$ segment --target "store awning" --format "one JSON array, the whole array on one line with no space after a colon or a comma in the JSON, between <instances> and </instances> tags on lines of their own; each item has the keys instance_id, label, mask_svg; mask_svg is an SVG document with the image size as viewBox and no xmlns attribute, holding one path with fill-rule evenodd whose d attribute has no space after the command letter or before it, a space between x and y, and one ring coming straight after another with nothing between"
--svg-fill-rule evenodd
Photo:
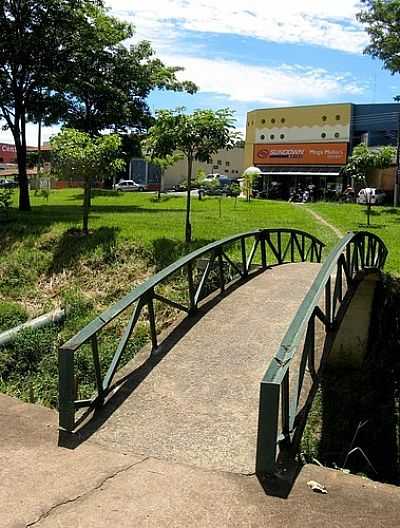
<instances>
[{"instance_id":1,"label":"store awning","mask_svg":"<svg viewBox=\"0 0 400 528\"><path fill-rule=\"evenodd\" d=\"M343 167L279 167L257 166L261 171L261 175L274 176L280 175L289 176L311 176L336 177L340 176L340 173Z\"/></svg>"}]
</instances>

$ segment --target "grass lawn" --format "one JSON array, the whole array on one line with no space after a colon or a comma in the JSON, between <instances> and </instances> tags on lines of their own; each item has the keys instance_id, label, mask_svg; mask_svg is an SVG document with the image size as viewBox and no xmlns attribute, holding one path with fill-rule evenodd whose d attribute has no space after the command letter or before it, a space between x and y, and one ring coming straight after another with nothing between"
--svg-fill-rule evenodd
<instances>
[{"instance_id":1,"label":"grass lawn","mask_svg":"<svg viewBox=\"0 0 400 528\"><path fill-rule=\"evenodd\" d=\"M399 237L400 229L400 209L396 209L389 207L377 206L372 208L370 221L371 225L367 227L367 222L366 207L356 204L349 204L327 203L321 202L306 206L311 208L329 222L337 227L344 233L348 231L353 231L368 230L374 233L383 239L388 248L389 252L388 258L385 269L388 272L395 275L400 275L400 241Z\"/></svg>"}]
</instances>

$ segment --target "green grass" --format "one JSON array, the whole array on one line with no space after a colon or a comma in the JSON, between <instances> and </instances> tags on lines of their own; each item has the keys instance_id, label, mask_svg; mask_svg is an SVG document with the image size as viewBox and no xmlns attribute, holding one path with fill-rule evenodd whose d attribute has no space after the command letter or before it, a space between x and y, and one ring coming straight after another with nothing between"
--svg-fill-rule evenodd
<instances>
[{"instance_id":1,"label":"green grass","mask_svg":"<svg viewBox=\"0 0 400 528\"><path fill-rule=\"evenodd\" d=\"M336 226L344 233L350 231L368 230L381 237L387 246L389 253L387 263L385 268L387 272L397 275L400 275L400 243L399 239L400 223L400 209L380 206L373 207L370 220L371 225L367 227L367 222L366 207L356 204L348 204L326 203L320 202L309 206L330 223Z\"/></svg>"},{"instance_id":2,"label":"green grass","mask_svg":"<svg viewBox=\"0 0 400 528\"><path fill-rule=\"evenodd\" d=\"M0 366L0 390L28 400L54 406L57 399L57 346L68 339L98 314L152 274L191 250L230 235L262 227L294 227L312 233L331 246L336 239L329 229L320 225L303 209L284 202L253 201L249 204L241 200L209 198L200 201L194 197L192 210L193 244L184 244L185 197L166 196L158 203L150 193L122 194L98 190L94 194L90 216L90 234L86 237L81 235L82 192L78 189L51 192L49 199L32 195L32 212L20 213L16 207L16 200L5 221L3 216L0 225L0 303L8 306L0 315L0 327L6 328L13 321L19 322L29 316L37 316L59 305L71 307L67 320L62 327L23 333L16 342L3 348ZM93 392L94 372L89 350L84 347L76 357L79 382L79 397L88 397ZM109 363L124 326L124 316L101 333L101 357L105 366ZM124 358L127 362L147 340L147 326L140 322ZM164 328L176 315L173 309L163 305L157 313L158 328ZM182 279L175 278L164 292L170 299L182 293ZM23 369L15 368L21 363Z\"/></svg>"}]
</instances>

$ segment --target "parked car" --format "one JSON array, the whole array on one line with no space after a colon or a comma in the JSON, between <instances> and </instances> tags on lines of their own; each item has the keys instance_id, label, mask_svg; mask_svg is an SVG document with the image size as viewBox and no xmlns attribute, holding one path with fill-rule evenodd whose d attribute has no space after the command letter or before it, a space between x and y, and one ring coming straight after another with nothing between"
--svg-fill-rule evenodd
<instances>
[{"instance_id":1,"label":"parked car","mask_svg":"<svg viewBox=\"0 0 400 528\"><path fill-rule=\"evenodd\" d=\"M233 195L231 187L232 183L237 183L237 181L230 178L226 176L221 175L212 179L209 179L205 181L199 190L199 194L206 195L218 196L223 195L231 196Z\"/></svg>"},{"instance_id":2,"label":"parked car","mask_svg":"<svg viewBox=\"0 0 400 528\"><path fill-rule=\"evenodd\" d=\"M371 203L369 204L375 205L384 203L386 197L386 193L383 190L374 188L364 188L359 191L357 198L357 203L362 204L366 204Z\"/></svg>"},{"instance_id":3,"label":"parked car","mask_svg":"<svg viewBox=\"0 0 400 528\"><path fill-rule=\"evenodd\" d=\"M14 188L18 187L18 183L15 181L14 180L0 179L0 188Z\"/></svg>"},{"instance_id":4,"label":"parked car","mask_svg":"<svg viewBox=\"0 0 400 528\"><path fill-rule=\"evenodd\" d=\"M116 185L115 183L114 189L118 191L132 192L139 191L144 191L144 186L135 182L136 181L130 180L120 180Z\"/></svg>"}]
</instances>

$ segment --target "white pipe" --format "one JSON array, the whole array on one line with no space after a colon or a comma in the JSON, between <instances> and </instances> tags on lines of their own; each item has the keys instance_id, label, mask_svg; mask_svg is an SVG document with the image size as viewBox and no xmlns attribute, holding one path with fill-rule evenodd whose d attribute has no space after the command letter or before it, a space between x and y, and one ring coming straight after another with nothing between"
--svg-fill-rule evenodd
<instances>
[{"instance_id":1,"label":"white pipe","mask_svg":"<svg viewBox=\"0 0 400 528\"><path fill-rule=\"evenodd\" d=\"M26 329L34 329L41 328L47 325L61 321L65 318L65 310L61 309L57 309L53 311L19 325L9 330L0 333L0 346L3 346L14 340L20 332Z\"/></svg>"}]
</instances>

